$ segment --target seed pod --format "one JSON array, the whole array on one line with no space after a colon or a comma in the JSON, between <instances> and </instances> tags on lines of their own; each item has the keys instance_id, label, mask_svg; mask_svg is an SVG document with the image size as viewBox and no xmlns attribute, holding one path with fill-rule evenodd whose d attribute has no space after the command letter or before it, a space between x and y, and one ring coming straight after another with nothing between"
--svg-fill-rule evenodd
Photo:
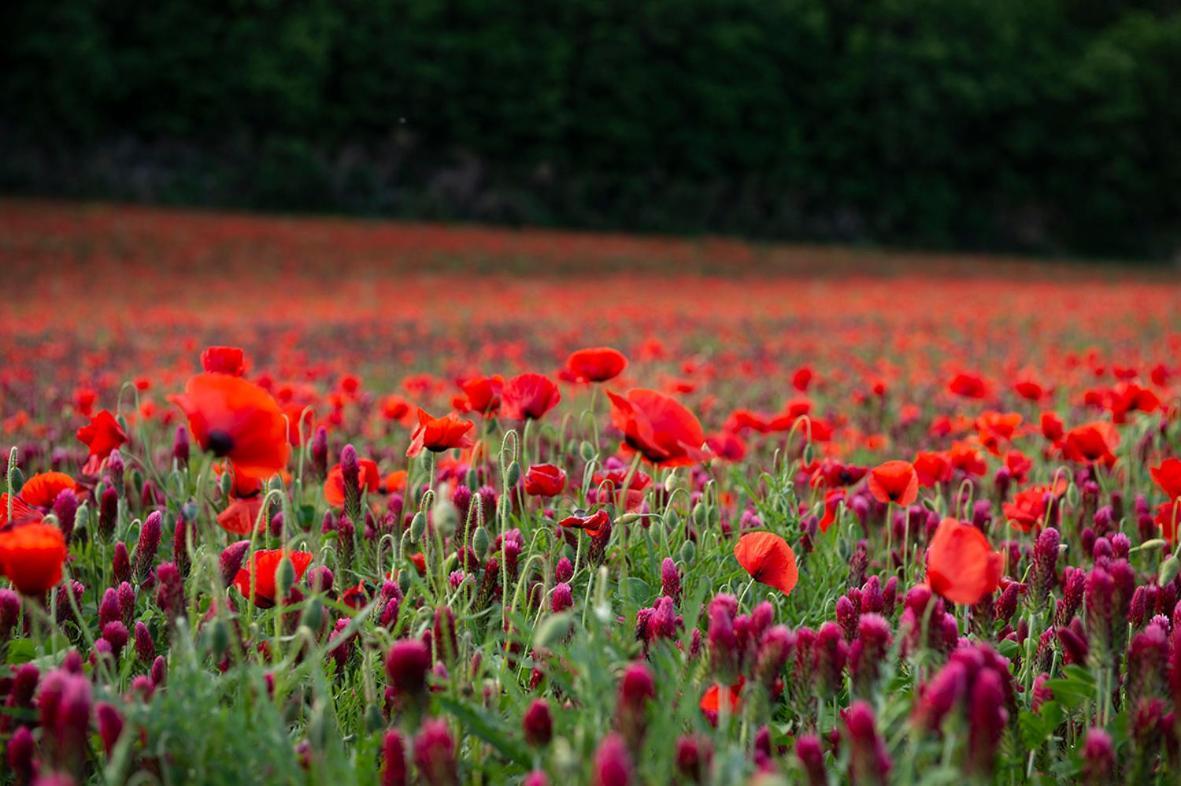
<instances>
[{"instance_id":1,"label":"seed pod","mask_svg":"<svg viewBox=\"0 0 1181 786\"><path fill-rule=\"evenodd\" d=\"M696 552L696 548L695 543L691 540L686 540L680 550L680 559L682 563L691 564L695 558Z\"/></svg>"},{"instance_id":2,"label":"seed pod","mask_svg":"<svg viewBox=\"0 0 1181 786\"><path fill-rule=\"evenodd\" d=\"M421 540L425 534L426 524L426 516L423 511L419 511L414 516L411 523L410 532L412 541L417 542Z\"/></svg>"},{"instance_id":3,"label":"seed pod","mask_svg":"<svg viewBox=\"0 0 1181 786\"><path fill-rule=\"evenodd\" d=\"M516 486L521 476L521 467L519 462L513 461L509 466L506 473L506 484L510 487Z\"/></svg>"}]
</instances>

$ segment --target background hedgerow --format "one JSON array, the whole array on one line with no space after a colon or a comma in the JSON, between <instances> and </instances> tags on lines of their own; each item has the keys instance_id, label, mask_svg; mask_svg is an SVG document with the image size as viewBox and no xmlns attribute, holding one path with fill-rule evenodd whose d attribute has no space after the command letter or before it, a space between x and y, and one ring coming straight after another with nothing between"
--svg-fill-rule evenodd
<instances>
[{"instance_id":1,"label":"background hedgerow","mask_svg":"<svg viewBox=\"0 0 1181 786\"><path fill-rule=\"evenodd\" d=\"M911 258L886 278L775 275L771 257L758 275L699 276L692 267L716 257L728 272L742 249L604 237L489 233L22 204L0 216L0 260L11 264L0 336L0 429L4 446L0 538L0 783L132 783L553 783L1171 783L1176 780L1181 688L1181 583L1175 534L1181 496L1178 284L1168 281L1009 263L1021 277L955 276ZM613 260L596 275L579 274L562 259ZM490 272L504 258L541 273ZM464 272L463 257L480 258L482 272Z\"/></svg>"}]
</instances>

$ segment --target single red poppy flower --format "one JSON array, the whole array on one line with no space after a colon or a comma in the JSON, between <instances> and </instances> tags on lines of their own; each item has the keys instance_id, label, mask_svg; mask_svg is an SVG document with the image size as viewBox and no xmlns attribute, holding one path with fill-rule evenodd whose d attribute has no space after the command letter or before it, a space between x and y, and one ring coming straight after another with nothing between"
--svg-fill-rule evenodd
<instances>
[{"instance_id":1,"label":"single red poppy flower","mask_svg":"<svg viewBox=\"0 0 1181 786\"><path fill-rule=\"evenodd\" d=\"M530 467L524 477L524 487L525 493L532 496L551 497L561 494L565 488L567 480L567 474L563 469L552 464L538 464Z\"/></svg>"},{"instance_id":2,"label":"single red poppy flower","mask_svg":"<svg viewBox=\"0 0 1181 786\"><path fill-rule=\"evenodd\" d=\"M947 483L952 479L953 467L944 453L938 452L923 451L918 453L915 458L913 464L921 486L929 488L941 483Z\"/></svg>"},{"instance_id":3,"label":"single red poppy flower","mask_svg":"<svg viewBox=\"0 0 1181 786\"><path fill-rule=\"evenodd\" d=\"M128 441L128 437L112 414L107 410L102 410L92 417L89 424L79 428L76 432L76 438L89 448L89 458L84 471L88 474L96 473L104 460L116 449Z\"/></svg>"},{"instance_id":4,"label":"single red poppy flower","mask_svg":"<svg viewBox=\"0 0 1181 786\"><path fill-rule=\"evenodd\" d=\"M220 373L203 373L190 378L186 384L184 393L171 399L186 414L193 437L202 448L232 461L236 472L251 478L266 479L284 469L290 452L287 423L275 399L258 385L241 378Z\"/></svg>"},{"instance_id":5,"label":"single red poppy flower","mask_svg":"<svg viewBox=\"0 0 1181 786\"><path fill-rule=\"evenodd\" d=\"M66 489L78 491L79 487L70 475L60 472L46 472L35 474L29 477L22 486L18 496L26 503L39 508L47 508L51 507L59 494Z\"/></svg>"},{"instance_id":6,"label":"single red poppy flower","mask_svg":"<svg viewBox=\"0 0 1181 786\"><path fill-rule=\"evenodd\" d=\"M262 608L268 608L274 605L277 600L277 571L285 555L290 559L295 571L295 580L300 581L313 560L313 553L305 551L293 551L285 552L282 548L269 550L256 550L251 557L251 570L240 569L234 580L234 585L244 597L250 597L251 573L253 571L254 592L253 603Z\"/></svg>"},{"instance_id":7,"label":"single red poppy flower","mask_svg":"<svg viewBox=\"0 0 1181 786\"><path fill-rule=\"evenodd\" d=\"M741 692L745 683L745 678L740 676L737 683L730 686L726 686L716 683L706 690L701 699L699 705L701 710L715 719L721 708L722 690L726 691L728 695L728 711L732 714L741 709Z\"/></svg>"},{"instance_id":8,"label":"single red poppy flower","mask_svg":"<svg viewBox=\"0 0 1181 786\"><path fill-rule=\"evenodd\" d=\"M476 443L468 433L474 428L474 424L451 413L436 419L419 407L418 412L418 425L412 433L411 442L406 454L410 458L420 454L424 448L433 452L441 452L455 448L470 448Z\"/></svg>"},{"instance_id":9,"label":"single red poppy flower","mask_svg":"<svg viewBox=\"0 0 1181 786\"><path fill-rule=\"evenodd\" d=\"M504 379L500 374L486 377L474 377L459 383L466 397L464 406L469 411L477 412L489 417L494 416L500 409L502 402L502 395L504 387Z\"/></svg>"},{"instance_id":10,"label":"single red poppy flower","mask_svg":"<svg viewBox=\"0 0 1181 786\"><path fill-rule=\"evenodd\" d=\"M624 433L624 444L628 449L638 452L651 463L667 467L692 465L706 456L702 448L706 440L701 424L691 412L673 398L657 391L642 389L631 389L624 397L608 391L612 407L612 421Z\"/></svg>"},{"instance_id":11,"label":"single red poppy flower","mask_svg":"<svg viewBox=\"0 0 1181 786\"><path fill-rule=\"evenodd\" d=\"M381 401L381 409L382 415L386 420L404 422L412 413L413 409L410 403L403 397L396 395L390 395L385 397Z\"/></svg>"},{"instance_id":12,"label":"single red poppy flower","mask_svg":"<svg viewBox=\"0 0 1181 786\"><path fill-rule=\"evenodd\" d=\"M567 359L564 371L572 381L583 382L601 382L610 380L620 375L627 367L627 359L620 351L608 347L596 347L575 351Z\"/></svg>"},{"instance_id":13,"label":"single red poppy flower","mask_svg":"<svg viewBox=\"0 0 1181 786\"><path fill-rule=\"evenodd\" d=\"M1165 494L1169 501L1181 497L1181 459L1169 458L1156 467L1150 468L1152 478Z\"/></svg>"},{"instance_id":14,"label":"single red poppy flower","mask_svg":"<svg viewBox=\"0 0 1181 786\"><path fill-rule=\"evenodd\" d=\"M1161 403L1156 394L1133 383L1122 383L1114 389L1111 404L1112 415L1114 423L1125 423L1129 413L1136 412L1149 413L1155 411L1161 407Z\"/></svg>"},{"instance_id":15,"label":"single red poppy flower","mask_svg":"<svg viewBox=\"0 0 1181 786\"><path fill-rule=\"evenodd\" d=\"M946 517L941 521L927 550L927 581L933 591L955 603L972 605L994 592L999 586L1002 568L1002 555L992 549L985 535L977 527Z\"/></svg>"},{"instance_id":16,"label":"single red poppy flower","mask_svg":"<svg viewBox=\"0 0 1181 786\"><path fill-rule=\"evenodd\" d=\"M20 495L16 495L11 499L12 509L12 517L10 522L8 515L9 497L8 493L0 493L0 528L9 528L9 524L16 525L40 521L43 517L39 510L31 506L22 499Z\"/></svg>"},{"instance_id":17,"label":"single red poppy flower","mask_svg":"<svg viewBox=\"0 0 1181 786\"><path fill-rule=\"evenodd\" d=\"M980 453L972 443L964 441L954 441L946 454L953 468L970 475L983 475L987 470L987 465Z\"/></svg>"},{"instance_id":18,"label":"single red poppy flower","mask_svg":"<svg viewBox=\"0 0 1181 786\"><path fill-rule=\"evenodd\" d=\"M62 568L68 553L63 532L57 527L40 520L16 525L0 533L0 571L21 594L29 596L42 596L59 583L62 577Z\"/></svg>"},{"instance_id":19,"label":"single red poppy flower","mask_svg":"<svg viewBox=\"0 0 1181 786\"><path fill-rule=\"evenodd\" d=\"M514 420L539 419L559 403L561 399L560 392L554 382L544 375L535 373L524 373L513 378L506 383L502 392L502 409L506 417Z\"/></svg>"},{"instance_id":20,"label":"single red poppy flower","mask_svg":"<svg viewBox=\"0 0 1181 786\"><path fill-rule=\"evenodd\" d=\"M734 548L734 554L739 563L756 581L778 589L786 595L792 591L798 582L798 569L794 552L783 538L773 533L762 531L748 533L740 537Z\"/></svg>"},{"instance_id":21,"label":"single red poppy flower","mask_svg":"<svg viewBox=\"0 0 1181 786\"><path fill-rule=\"evenodd\" d=\"M987 383L980 375L962 372L956 374L949 383L948 389L952 393L959 396L972 399L982 399L988 396L989 391Z\"/></svg>"},{"instance_id":22,"label":"single red poppy flower","mask_svg":"<svg viewBox=\"0 0 1181 786\"><path fill-rule=\"evenodd\" d=\"M723 431L706 439L711 452L715 458L730 462L740 462L746 454L746 445L742 438L733 432Z\"/></svg>"},{"instance_id":23,"label":"single red poppy flower","mask_svg":"<svg viewBox=\"0 0 1181 786\"><path fill-rule=\"evenodd\" d=\"M1181 521L1181 501L1175 500L1163 503L1158 506L1154 521L1161 529L1161 534L1171 547L1176 541L1178 522Z\"/></svg>"},{"instance_id":24,"label":"single red poppy flower","mask_svg":"<svg viewBox=\"0 0 1181 786\"><path fill-rule=\"evenodd\" d=\"M423 552L416 552L410 556L410 560L419 576L426 576L426 559Z\"/></svg>"},{"instance_id":25,"label":"single red poppy flower","mask_svg":"<svg viewBox=\"0 0 1181 786\"><path fill-rule=\"evenodd\" d=\"M1047 391L1038 383L1031 379L1023 379L1016 382L1013 387L1014 391L1022 398L1035 403L1041 400Z\"/></svg>"},{"instance_id":26,"label":"single red poppy flower","mask_svg":"<svg viewBox=\"0 0 1181 786\"><path fill-rule=\"evenodd\" d=\"M1063 448L1064 455L1070 460L1085 463L1100 463L1108 467L1112 466L1117 459L1112 450L1119 445L1119 434L1111 423L1104 421L1097 421L1078 426L1066 433Z\"/></svg>"},{"instance_id":27,"label":"single red poppy flower","mask_svg":"<svg viewBox=\"0 0 1181 786\"><path fill-rule=\"evenodd\" d=\"M212 346L205 349L201 355L201 362L204 372L227 374L233 376L243 376L245 372L245 354L241 348L226 346Z\"/></svg>"},{"instance_id":28,"label":"single red poppy flower","mask_svg":"<svg viewBox=\"0 0 1181 786\"><path fill-rule=\"evenodd\" d=\"M558 526L566 528L582 529L592 538L599 538L610 526L610 517L605 509L601 509L592 514L582 515L570 515L560 521Z\"/></svg>"},{"instance_id":29,"label":"single red poppy flower","mask_svg":"<svg viewBox=\"0 0 1181 786\"><path fill-rule=\"evenodd\" d=\"M1024 532L1028 532L1041 525L1046 509L1046 502L1047 488L1042 486L1036 486L1021 491L1015 495L1013 501L1004 503L1003 510L1007 520L1011 526Z\"/></svg>"},{"instance_id":30,"label":"single red poppy flower","mask_svg":"<svg viewBox=\"0 0 1181 786\"><path fill-rule=\"evenodd\" d=\"M902 460L894 460L886 462L871 470L868 477L868 488L875 499L882 503L894 503L904 507L913 504L917 498L919 484L918 475L913 464Z\"/></svg>"},{"instance_id":31,"label":"single red poppy flower","mask_svg":"<svg viewBox=\"0 0 1181 786\"><path fill-rule=\"evenodd\" d=\"M1063 439L1065 431L1063 422L1054 412L1043 412L1040 417L1040 424L1042 433L1046 440L1056 444Z\"/></svg>"},{"instance_id":32,"label":"single red poppy flower","mask_svg":"<svg viewBox=\"0 0 1181 786\"><path fill-rule=\"evenodd\" d=\"M259 521L259 515L264 501L260 492L252 495L241 497L231 497L229 504L216 518L217 523L227 532L238 535L248 535L257 524L260 530L265 529L267 521Z\"/></svg>"},{"instance_id":33,"label":"single red poppy flower","mask_svg":"<svg viewBox=\"0 0 1181 786\"><path fill-rule=\"evenodd\" d=\"M342 468L339 463L329 471L323 486L324 497L330 506L339 507L345 504L345 491ZM381 479L376 462L369 459L358 459L360 486L370 494L376 493L380 489Z\"/></svg>"}]
</instances>

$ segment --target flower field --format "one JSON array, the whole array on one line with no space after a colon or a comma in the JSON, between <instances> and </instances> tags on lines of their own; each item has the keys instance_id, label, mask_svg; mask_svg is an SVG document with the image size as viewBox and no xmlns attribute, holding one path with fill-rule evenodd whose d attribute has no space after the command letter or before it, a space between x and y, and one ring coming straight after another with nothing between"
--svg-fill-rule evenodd
<instances>
[{"instance_id":1,"label":"flower field","mask_svg":"<svg viewBox=\"0 0 1181 786\"><path fill-rule=\"evenodd\" d=\"M1181 780L1181 424L1181 283L1164 275L1102 267L616 236L209 214L9 201L0 203L0 492L0 784L597 784L1176 783Z\"/></svg>"}]
</instances>

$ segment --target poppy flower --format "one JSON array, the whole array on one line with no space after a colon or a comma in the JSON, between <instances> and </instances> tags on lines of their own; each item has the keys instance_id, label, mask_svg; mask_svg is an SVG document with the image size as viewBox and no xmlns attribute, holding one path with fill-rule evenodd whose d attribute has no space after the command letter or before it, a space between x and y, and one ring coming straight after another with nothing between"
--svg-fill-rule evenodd
<instances>
[{"instance_id":1,"label":"poppy flower","mask_svg":"<svg viewBox=\"0 0 1181 786\"><path fill-rule=\"evenodd\" d=\"M412 433L411 442L406 454L409 458L417 456L425 449L436 453L455 448L470 448L476 443L468 433L474 428L474 424L451 413L436 419L419 407L418 412L418 425Z\"/></svg>"},{"instance_id":2,"label":"poppy flower","mask_svg":"<svg viewBox=\"0 0 1181 786\"><path fill-rule=\"evenodd\" d=\"M493 417L501 408L504 379L499 374L487 377L474 377L460 383L460 387L463 391L466 397L464 405L465 410L481 413L487 417Z\"/></svg>"},{"instance_id":3,"label":"poppy flower","mask_svg":"<svg viewBox=\"0 0 1181 786\"><path fill-rule=\"evenodd\" d=\"M1178 524L1181 519L1181 505L1176 500L1159 504L1154 521L1161 529L1161 535L1171 547L1176 541Z\"/></svg>"},{"instance_id":4,"label":"poppy flower","mask_svg":"<svg viewBox=\"0 0 1181 786\"><path fill-rule=\"evenodd\" d=\"M1041 525L1045 513L1048 487L1036 486L1021 491L1015 495L1013 501L1004 503L1003 512L1011 526L1024 532L1028 532Z\"/></svg>"},{"instance_id":5,"label":"poppy flower","mask_svg":"<svg viewBox=\"0 0 1181 786\"><path fill-rule=\"evenodd\" d=\"M39 521L42 519L42 514L23 500L19 494L11 498L12 514L11 522L9 521L8 512L10 501L8 493L0 493L0 528L7 527L10 523L14 525Z\"/></svg>"},{"instance_id":6,"label":"poppy flower","mask_svg":"<svg viewBox=\"0 0 1181 786\"><path fill-rule=\"evenodd\" d=\"M285 555L290 559L295 570L295 580L299 581L307 570L313 559L313 553L305 551L294 551L286 552L280 548L269 550L256 550L251 557L251 570L240 569L234 580L234 585L244 597L250 597L251 573L253 571L254 592L253 603L261 608L268 608L274 605L277 600L277 572L281 562Z\"/></svg>"},{"instance_id":7,"label":"poppy flower","mask_svg":"<svg viewBox=\"0 0 1181 786\"><path fill-rule=\"evenodd\" d=\"M814 487L823 486L832 489L848 486L860 481L868 472L868 468L846 464L839 460L831 458L825 458L819 462L802 468L802 471L810 477L810 485Z\"/></svg>"},{"instance_id":8,"label":"poppy flower","mask_svg":"<svg viewBox=\"0 0 1181 786\"><path fill-rule=\"evenodd\" d=\"M970 475L983 475L987 470L987 465L976 448L969 441L954 441L946 454L953 468Z\"/></svg>"},{"instance_id":9,"label":"poppy flower","mask_svg":"<svg viewBox=\"0 0 1181 786\"><path fill-rule=\"evenodd\" d=\"M1156 467L1150 468L1150 472L1153 479L1169 500L1173 500L1181 496L1181 459L1169 458Z\"/></svg>"},{"instance_id":10,"label":"poppy flower","mask_svg":"<svg viewBox=\"0 0 1181 786\"><path fill-rule=\"evenodd\" d=\"M47 508L51 507L59 494L66 489L77 491L79 487L72 477L62 472L45 472L32 475L23 484L19 493L20 499L30 505L40 508Z\"/></svg>"},{"instance_id":11,"label":"poppy flower","mask_svg":"<svg viewBox=\"0 0 1181 786\"><path fill-rule=\"evenodd\" d=\"M657 391L642 389L631 389L624 397L608 391L612 407L612 421L623 434L626 447L641 454L647 460L655 464L668 467L692 465L705 456L701 446L706 442L704 432L698 419L687 409L673 398Z\"/></svg>"},{"instance_id":12,"label":"poppy flower","mask_svg":"<svg viewBox=\"0 0 1181 786\"><path fill-rule=\"evenodd\" d=\"M524 373L513 378L506 383L502 392L502 410L506 417L514 420L539 419L559 403L561 399L560 392L554 382L544 375L535 373Z\"/></svg>"},{"instance_id":13,"label":"poppy flower","mask_svg":"<svg viewBox=\"0 0 1181 786\"><path fill-rule=\"evenodd\" d=\"M380 405L382 415L385 419L390 421L405 422L408 418L412 416L413 408L409 402L404 398L398 395L390 395L385 397L381 400Z\"/></svg>"},{"instance_id":14,"label":"poppy flower","mask_svg":"<svg viewBox=\"0 0 1181 786\"><path fill-rule=\"evenodd\" d=\"M994 455L999 455L1000 446L1013 438L1022 421L1022 416L1018 413L1004 413L989 411L978 416L975 424L981 444Z\"/></svg>"},{"instance_id":15,"label":"poppy flower","mask_svg":"<svg viewBox=\"0 0 1181 786\"><path fill-rule=\"evenodd\" d=\"M216 518L218 525L231 534L246 535L258 524L260 530L264 529L267 523L265 520L259 522L259 515L264 501L260 492L255 494L241 497L232 497L228 506Z\"/></svg>"},{"instance_id":16,"label":"poppy flower","mask_svg":"<svg viewBox=\"0 0 1181 786\"><path fill-rule=\"evenodd\" d=\"M992 549L984 533L974 526L946 517L940 523L927 550L927 581L933 591L954 603L972 605L994 592L999 586L1002 568L1002 555Z\"/></svg>"},{"instance_id":17,"label":"poppy flower","mask_svg":"<svg viewBox=\"0 0 1181 786\"><path fill-rule=\"evenodd\" d=\"M1014 391L1017 395L1026 400L1035 403L1041 400L1046 394L1046 390L1037 382L1029 378L1025 378L1017 381L1013 386Z\"/></svg>"},{"instance_id":18,"label":"poppy flower","mask_svg":"<svg viewBox=\"0 0 1181 786\"><path fill-rule=\"evenodd\" d=\"M205 349L201 355L201 364L204 372L227 374L233 376L243 376L245 372L245 354L241 348L226 346L212 346Z\"/></svg>"},{"instance_id":19,"label":"poppy flower","mask_svg":"<svg viewBox=\"0 0 1181 786\"><path fill-rule=\"evenodd\" d=\"M976 399L982 399L987 397L989 392L988 385L980 375L962 372L956 374L949 383L948 388L949 392L965 398Z\"/></svg>"},{"instance_id":20,"label":"poppy flower","mask_svg":"<svg viewBox=\"0 0 1181 786\"><path fill-rule=\"evenodd\" d=\"M193 437L203 449L231 460L236 472L250 478L265 479L281 471L286 465L290 450L287 423L275 399L261 387L242 378L220 373L203 373L190 378L186 384L184 393L171 399L187 416Z\"/></svg>"},{"instance_id":21,"label":"poppy flower","mask_svg":"<svg viewBox=\"0 0 1181 786\"><path fill-rule=\"evenodd\" d=\"M944 453L938 452L923 451L918 453L915 458L913 464L921 486L929 488L941 483L947 483L951 480L954 467Z\"/></svg>"},{"instance_id":22,"label":"poppy flower","mask_svg":"<svg viewBox=\"0 0 1181 786\"><path fill-rule=\"evenodd\" d=\"M58 584L62 577L62 567L68 553L63 533L57 526L40 521L18 524L0 533L0 571L20 593L29 596L41 596Z\"/></svg>"},{"instance_id":23,"label":"poppy flower","mask_svg":"<svg viewBox=\"0 0 1181 786\"><path fill-rule=\"evenodd\" d=\"M532 496L551 497L561 494L566 485L567 476L564 470L552 464L532 465L524 475L524 492Z\"/></svg>"},{"instance_id":24,"label":"poppy flower","mask_svg":"<svg viewBox=\"0 0 1181 786\"><path fill-rule=\"evenodd\" d=\"M1011 450L1005 453L1004 461L1004 465L1009 472L1012 479L1019 483L1023 482L1033 466L1033 461L1022 452L1014 450Z\"/></svg>"},{"instance_id":25,"label":"poppy flower","mask_svg":"<svg viewBox=\"0 0 1181 786\"><path fill-rule=\"evenodd\" d=\"M329 472L323 486L324 496L329 505L336 507L344 505L345 501L345 489L341 464L337 463ZM380 489L381 479L376 462L370 459L359 459L357 463L360 471L359 476L360 486L370 494L376 493Z\"/></svg>"},{"instance_id":26,"label":"poppy flower","mask_svg":"<svg viewBox=\"0 0 1181 786\"><path fill-rule=\"evenodd\" d=\"M740 676L737 683L730 686L726 686L716 683L706 690L700 701L699 706L703 713L715 720L721 708L721 699L723 690L727 691L728 697L728 711L732 714L741 709L741 692L745 683L745 678Z\"/></svg>"},{"instance_id":27,"label":"poppy flower","mask_svg":"<svg viewBox=\"0 0 1181 786\"><path fill-rule=\"evenodd\" d=\"M822 533L826 532L836 520L839 508L846 498L846 493L843 489L837 488L826 491L824 506L824 512L823 516L818 523L819 528Z\"/></svg>"},{"instance_id":28,"label":"poppy flower","mask_svg":"<svg viewBox=\"0 0 1181 786\"><path fill-rule=\"evenodd\" d=\"M1043 412L1040 417L1040 424L1042 433L1047 441L1057 444L1063 439L1065 431L1063 422L1054 412Z\"/></svg>"},{"instance_id":29,"label":"poppy flower","mask_svg":"<svg viewBox=\"0 0 1181 786\"><path fill-rule=\"evenodd\" d=\"M79 428L76 432L76 438L89 448L89 458L84 469L85 474L95 474L105 459L116 449L128 441L128 437L112 414L107 410L101 410L98 414L93 416L88 424Z\"/></svg>"},{"instance_id":30,"label":"poppy flower","mask_svg":"<svg viewBox=\"0 0 1181 786\"><path fill-rule=\"evenodd\" d=\"M573 514L561 520L559 526L565 528L582 529L592 538L599 538L610 527L610 517L605 509L601 509L592 514L581 515Z\"/></svg>"},{"instance_id":31,"label":"poppy flower","mask_svg":"<svg viewBox=\"0 0 1181 786\"><path fill-rule=\"evenodd\" d=\"M404 490L406 486L408 475L407 470L396 470L386 475L381 484L380 490L384 493L391 493L400 492Z\"/></svg>"},{"instance_id":32,"label":"poppy flower","mask_svg":"<svg viewBox=\"0 0 1181 786\"><path fill-rule=\"evenodd\" d=\"M723 461L740 462L746 455L746 445L742 438L732 432L724 431L707 438L707 443L714 457Z\"/></svg>"},{"instance_id":33,"label":"poppy flower","mask_svg":"<svg viewBox=\"0 0 1181 786\"><path fill-rule=\"evenodd\" d=\"M1122 383L1114 389L1111 404L1112 415L1114 423L1124 423L1131 412L1140 412L1149 413L1155 411L1161 407L1161 403L1158 397L1150 390L1141 387L1133 383Z\"/></svg>"},{"instance_id":34,"label":"poppy flower","mask_svg":"<svg viewBox=\"0 0 1181 786\"><path fill-rule=\"evenodd\" d=\"M1064 439L1063 452L1069 460L1085 463L1100 463L1110 468L1117 460L1112 450L1119 445L1119 434L1111 422L1097 421L1079 426L1067 432Z\"/></svg>"},{"instance_id":35,"label":"poppy flower","mask_svg":"<svg viewBox=\"0 0 1181 786\"><path fill-rule=\"evenodd\" d=\"M778 589L787 595L794 589L798 580L798 569L794 552L783 538L773 533L763 531L748 533L740 537L734 548L734 554L739 563L756 581Z\"/></svg>"},{"instance_id":36,"label":"poppy flower","mask_svg":"<svg viewBox=\"0 0 1181 786\"><path fill-rule=\"evenodd\" d=\"M627 359L620 351L607 347L598 347L578 350L569 355L563 370L565 376L572 381L581 382L601 382L610 380L620 375L627 367Z\"/></svg>"},{"instance_id":37,"label":"poppy flower","mask_svg":"<svg viewBox=\"0 0 1181 786\"><path fill-rule=\"evenodd\" d=\"M882 503L893 503L905 507L914 503L917 498L919 485L918 476L913 463L901 460L894 460L886 462L871 470L868 477L868 489L875 499Z\"/></svg>"}]
</instances>

